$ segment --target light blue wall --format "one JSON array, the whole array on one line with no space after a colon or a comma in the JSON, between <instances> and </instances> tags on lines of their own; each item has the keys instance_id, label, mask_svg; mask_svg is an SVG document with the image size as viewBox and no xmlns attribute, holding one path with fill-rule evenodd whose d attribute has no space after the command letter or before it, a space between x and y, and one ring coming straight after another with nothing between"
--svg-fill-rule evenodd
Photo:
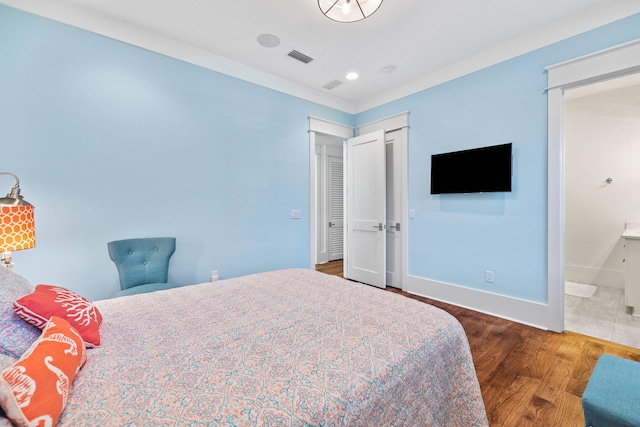
<instances>
[{"instance_id":1,"label":"light blue wall","mask_svg":"<svg viewBox=\"0 0 640 427\"><path fill-rule=\"evenodd\" d=\"M16 270L33 282L67 286L97 300L117 290L117 274L106 252L106 241L123 238L170 235L178 238L178 249L172 260L170 279L180 284L207 281L213 268L224 278L283 267L309 266L308 118L309 114L345 124L364 123L406 110L410 111L409 156L409 205L417 214L409 224L409 274L538 302L546 302L546 143L547 121L546 75L543 67L640 37L640 14L354 116L60 24L0 5L0 169L19 175L24 197L36 206L37 248L15 253ZM503 143L514 143L514 192L506 194L429 196L429 161L432 153ZM0 177L0 191L7 191L14 183L7 177ZM494 285L484 283L484 270L495 272ZM302 209L302 220L289 219L290 209Z\"/></svg>"},{"instance_id":2,"label":"light blue wall","mask_svg":"<svg viewBox=\"0 0 640 427\"><path fill-rule=\"evenodd\" d=\"M410 111L409 154L409 208L415 210L415 219L409 220L409 275L450 283L541 303L547 303L547 97L545 91L547 80L545 67L635 39L640 38L640 14L521 56L357 115L357 123L365 123L403 111ZM464 195L430 195L430 155L437 153L497 144L512 142L514 150L513 193ZM494 284L484 283L485 270L494 271Z\"/></svg>"},{"instance_id":3,"label":"light blue wall","mask_svg":"<svg viewBox=\"0 0 640 427\"><path fill-rule=\"evenodd\" d=\"M106 242L116 239L151 236L176 236L177 250L171 261L170 280L182 284L208 281L212 269L217 269L222 278L285 267L309 267L309 218L308 115L352 125L353 116L173 59L0 5L0 171L11 171L19 176L24 198L36 206L37 248L14 253L15 270L34 283L48 283L69 287L93 299L106 297L118 289L116 268L108 258ZM8 192L15 182L7 176L0 178L0 191ZM302 209L302 220L290 220L290 209Z\"/></svg>"}]
</instances>

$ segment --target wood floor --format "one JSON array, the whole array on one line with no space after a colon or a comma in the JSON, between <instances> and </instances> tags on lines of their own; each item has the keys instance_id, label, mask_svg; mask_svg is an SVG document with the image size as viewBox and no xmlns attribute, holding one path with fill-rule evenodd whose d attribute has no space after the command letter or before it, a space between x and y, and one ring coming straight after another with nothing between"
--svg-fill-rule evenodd
<instances>
[{"instance_id":1,"label":"wood floor","mask_svg":"<svg viewBox=\"0 0 640 427\"><path fill-rule=\"evenodd\" d=\"M581 404L581 397L598 357L604 353L640 361L640 350L570 332L560 334L542 330L459 307L412 295L392 287L387 290L436 306L450 313L459 320L466 332L469 342L490 425L510 427L535 426L584 427L584 420ZM342 275L342 261L315 266L317 270L331 274Z\"/></svg>"}]
</instances>

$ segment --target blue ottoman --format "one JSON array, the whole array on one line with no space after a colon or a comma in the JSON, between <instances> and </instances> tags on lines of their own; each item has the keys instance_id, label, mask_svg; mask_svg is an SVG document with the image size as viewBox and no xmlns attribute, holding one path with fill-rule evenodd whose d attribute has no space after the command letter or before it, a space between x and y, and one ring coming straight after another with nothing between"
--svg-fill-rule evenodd
<instances>
[{"instance_id":1,"label":"blue ottoman","mask_svg":"<svg viewBox=\"0 0 640 427\"><path fill-rule=\"evenodd\" d=\"M582 403L586 427L640 427L640 363L633 361L609 355L603 354L599 359L589 380L582 398Z\"/></svg>"}]
</instances>

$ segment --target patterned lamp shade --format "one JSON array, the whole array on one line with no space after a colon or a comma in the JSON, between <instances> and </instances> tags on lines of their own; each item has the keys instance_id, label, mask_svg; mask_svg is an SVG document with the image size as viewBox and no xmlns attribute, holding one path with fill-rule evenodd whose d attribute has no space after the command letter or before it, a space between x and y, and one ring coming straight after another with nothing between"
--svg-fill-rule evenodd
<instances>
[{"instance_id":1,"label":"patterned lamp shade","mask_svg":"<svg viewBox=\"0 0 640 427\"><path fill-rule=\"evenodd\" d=\"M19 250L33 248L36 243L35 237L34 214L34 207L31 205L18 205L16 206L0 206L0 252L14 251Z\"/></svg>"},{"instance_id":2,"label":"patterned lamp shade","mask_svg":"<svg viewBox=\"0 0 640 427\"><path fill-rule=\"evenodd\" d=\"M16 184L7 196L0 199L0 267L13 268L11 252L13 251L31 248L35 246L34 207L20 195L19 181L17 176L8 172L0 172L0 175L11 175L16 180Z\"/></svg>"}]
</instances>

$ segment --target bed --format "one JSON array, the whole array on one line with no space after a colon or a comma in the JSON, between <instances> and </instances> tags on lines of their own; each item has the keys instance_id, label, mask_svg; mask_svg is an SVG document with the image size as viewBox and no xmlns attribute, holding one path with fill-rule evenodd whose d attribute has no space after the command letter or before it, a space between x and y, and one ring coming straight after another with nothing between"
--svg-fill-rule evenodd
<instances>
[{"instance_id":1,"label":"bed","mask_svg":"<svg viewBox=\"0 0 640 427\"><path fill-rule=\"evenodd\" d=\"M168 290L94 302L104 318L100 327L100 346L86 350L87 361L71 385L67 405L59 418L59 426L467 426L488 426L487 419L466 336L459 322L441 309L389 292L306 269L287 269ZM8 283L25 279L9 271L0 274L0 290ZM0 368L6 368L13 358L0 358ZM11 426L9 420L0 416L0 427ZM0 301L5 306L13 301Z\"/></svg>"}]
</instances>

